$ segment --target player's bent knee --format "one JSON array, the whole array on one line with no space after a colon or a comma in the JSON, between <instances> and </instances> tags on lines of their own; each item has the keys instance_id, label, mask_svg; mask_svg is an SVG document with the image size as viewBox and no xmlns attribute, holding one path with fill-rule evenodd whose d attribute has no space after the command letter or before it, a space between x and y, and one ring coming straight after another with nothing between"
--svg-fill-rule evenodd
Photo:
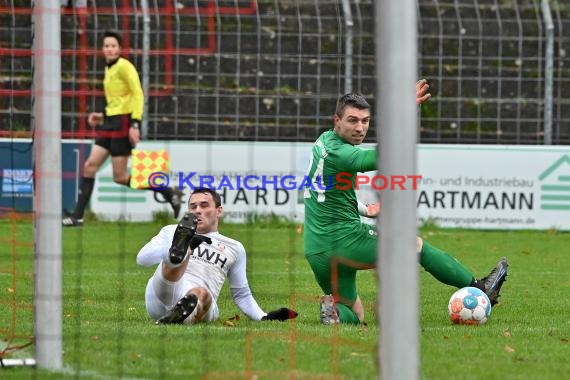
<instances>
[{"instance_id":1,"label":"player's bent knee","mask_svg":"<svg viewBox=\"0 0 570 380\"><path fill-rule=\"evenodd\" d=\"M204 305L210 305L212 301L212 297L209 291L206 289L202 287L197 287L189 290L188 293L192 293L196 295L201 303Z\"/></svg>"}]
</instances>

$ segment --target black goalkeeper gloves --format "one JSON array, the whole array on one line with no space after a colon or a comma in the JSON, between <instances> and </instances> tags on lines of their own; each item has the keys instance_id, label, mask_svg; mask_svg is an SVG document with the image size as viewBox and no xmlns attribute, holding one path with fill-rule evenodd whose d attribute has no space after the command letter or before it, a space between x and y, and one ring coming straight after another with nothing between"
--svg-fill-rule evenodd
<instances>
[{"instance_id":1,"label":"black goalkeeper gloves","mask_svg":"<svg viewBox=\"0 0 570 380\"><path fill-rule=\"evenodd\" d=\"M196 249L201 243L206 242L206 243L211 245L212 241L208 236L196 234L191 238L189 247L192 250Z\"/></svg>"},{"instance_id":2,"label":"black goalkeeper gloves","mask_svg":"<svg viewBox=\"0 0 570 380\"><path fill-rule=\"evenodd\" d=\"M211 239L206 236L196 234L197 222L197 218L195 214L191 213L185 213L185 214L177 225L173 238L172 244L169 250L169 259L172 264L177 265L183 261L189 248L193 250L198 247L201 243L205 242L211 245Z\"/></svg>"},{"instance_id":3,"label":"black goalkeeper gloves","mask_svg":"<svg viewBox=\"0 0 570 380\"><path fill-rule=\"evenodd\" d=\"M279 309L268 312L261 320L263 321L274 320L284 321L289 319L293 319L297 317L298 313L295 311L291 309L284 307Z\"/></svg>"}]
</instances>

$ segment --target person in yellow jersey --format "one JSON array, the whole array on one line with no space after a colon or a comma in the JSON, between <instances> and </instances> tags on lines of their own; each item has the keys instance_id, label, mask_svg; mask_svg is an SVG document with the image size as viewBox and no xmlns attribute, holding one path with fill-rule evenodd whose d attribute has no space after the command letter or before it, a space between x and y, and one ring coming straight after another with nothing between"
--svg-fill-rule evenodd
<instances>
[{"instance_id":1,"label":"person in yellow jersey","mask_svg":"<svg viewBox=\"0 0 570 380\"><path fill-rule=\"evenodd\" d=\"M143 114L144 102L144 96L138 72L132 63L121 56L122 37L118 32L109 30L104 32L102 49L106 64L103 84L106 102L104 112L91 112L88 117L88 124L96 130L95 141L88 158L84 164L83 177L80 184L78 201L72 214L63 218L62 224L66 227L79 227L83 225L84 212L92 194L96 173L107 158L111 156L114 183L130 186L130 174L128 170L128 161L132 150L140 140L140 125ZM161 193L166 201L172 206L176 219L180 210L182 192L177 189L167 188L150 188L150 190Z\"/></svg>"}]
</instances>

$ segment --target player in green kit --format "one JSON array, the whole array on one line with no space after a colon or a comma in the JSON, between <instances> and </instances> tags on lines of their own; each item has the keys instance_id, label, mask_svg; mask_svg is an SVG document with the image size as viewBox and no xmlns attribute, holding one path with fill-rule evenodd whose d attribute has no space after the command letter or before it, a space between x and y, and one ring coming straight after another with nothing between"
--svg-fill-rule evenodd
<instances>
[{"instance_id":1,"label":"player in green kit","mask_svg":"<svg viewBox=\"0 0 570 380\"><path fill-rule=\"evenodd\" d=\"M350 93L339 97L334 116L334 129L324 132L313 145L308 177L311 181L311 187L306 187L304 195L305 214L304 229L304 252L318 283L325 295L321 297L320 314L322 324L349 323L356 324L364 322L364 309L356 288L356 270L375 268L378 233L376 227L362 222L360 216L376 217L380 211L379 205L368 207L357 201L355 189L356 173L377 170L377 149L364 150L358 147L363 141L368 131L370 119L370 104L359 94ZM480 288L488 295L492 305L498 303L499 293L507 274L508 261L502 257L489 275L482 279L476 279L467 268L449 254L435 247L418 237L417 246L420 264L440 282L459 288L469 286ZM420 80L416 85L417 103L421 104L430 97L426 80Z\"/></svg>"}]
</instances>

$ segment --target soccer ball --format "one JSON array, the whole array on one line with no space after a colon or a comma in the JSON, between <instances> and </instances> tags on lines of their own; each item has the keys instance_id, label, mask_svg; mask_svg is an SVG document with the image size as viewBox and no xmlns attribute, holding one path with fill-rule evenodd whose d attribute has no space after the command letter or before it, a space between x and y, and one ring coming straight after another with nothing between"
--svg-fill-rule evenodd
<instances>
[{"instance_id":1,"label":"soccer ball","mask_svg":"<svg viewBox=\"0 0 570 380\"><path fill-rule=\"evenodd\" d=\"M491 313L491 304L487 295L481 290L475 287L465 287L456 291L451 297L448 304L448 313L451 320L455 324L468 324L473 325L486 323Z\"/></svg>"}]
</instances>

